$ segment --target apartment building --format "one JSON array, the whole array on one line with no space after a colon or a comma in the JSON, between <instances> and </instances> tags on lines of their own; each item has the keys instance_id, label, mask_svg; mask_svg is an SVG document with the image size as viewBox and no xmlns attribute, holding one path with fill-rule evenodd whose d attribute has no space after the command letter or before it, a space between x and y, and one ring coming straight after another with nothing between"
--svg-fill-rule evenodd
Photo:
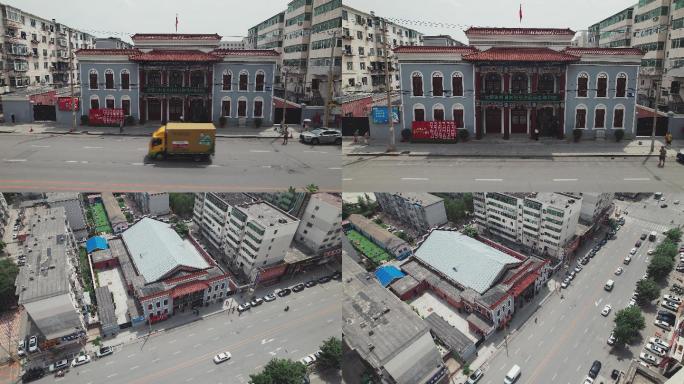
<instances>
[{"instance_id":1,"label":"apartment building","mask_svg":"<svg viewBox=\"0 0 684 384\"><path fill-rule=\"evenodd\" d=\"M0 193L0 238L4 236L6 225L8 224L10 217L9 206L3 193Z\"/></svg>"},{"instance_id":2,"label":"apartment building","mask_svg":"<svg viewBox=\"0 0 684 384\"><path fill-rule=\"evenodd\" d=\"M295 236L295 241L303 244L317 255L321 255L325 252L340 247L342 231L341 224L341 217L342 201L341 196L327 193L316 193L311 196L305 209Z\"/></svg>"},{"instance_id":3,"label":"apartment building","mask_svg":"<svg viewBox=\"0 0 684 384\"><path fill-rule=\"evenodd\" d=\"M109 37L105 38L95 38L95 49L132 49L133 45L124 41L119 38L113 37Z\"/></svg>"},{"instance_id":4,"label":"apartment building","mask_svg":"<svg viewBox=\"0 0 684 384\"><path fill-rule=\"evenodd\" d=\"M581 199L575 196L559 193L512 193L478 192L473 194L475 221L480 230L505 240L523 245L537 254L560 258L562 257L564 248L575 236L581 210Z\"/></svg>"},{"instance_id":5,"label":"apartment building","mask_svg":"<svg viewBox=\"0 0 684 384\"><path fill-rule=\"evenodd\" d=\"M69 57L74 49L93 48L95 44L95 38L91 35L72 28L60 23L25 12L21 9L4 4L0 4L3 16L0 25L0 30L5 32L0 38L0 42L4 48L3 52L5 59L0 71L0 92L9 92L17 88L38 85L52 85L58 87L68 85L70 80ZM81 82L78 73L78 62L74 59L74 65L71 72L77 84Z\"/></svg>"},{"instance_id":6,"label":"apartment building","mask_svg":"<svg viewBox=\"0 0 684 384\"><path fill-rule=\"evenodd\" d=\"M654 98L655 94L652 89L654 80L658 80L662 74L666 57L667 27L672 0L640 0L634 11L632 46L641 48L645 53L641 63L640 73L639 94Z\"/></svg>"},{"instance_id":7,"label":"apartment building","mask_svg":"<svg viewBox=\"0 0 684 384\"><path fill-rule=\"evenodd\" d=\"M423 35L417 31L377 18L373 12L367 13L344 5L342 11L342 90L344 94L384 91L386 82L384 48L390 49L389 54L390 67L392 71L392 89L399 89L400 81L397 59L391 50L399 46L423 45Z\"/></svg>"},{"instance_id":8,"label":"apartment building","mask_svg":"<svg viewBox=\"0 0 684 384\"><path fill-rule=\"evenodd\" d=\"M612 15L589 27L588 40L588 45L592 47L610 48L621 47L632 47L632 28L634 21L633 17L635 6L633 5L622 10Z\"/></svg>"},{"instance_id":9,"label":"apartment building","mask_svg":"<svg viewBox=\"0 0 684 384\"><path fill-rule=\"evenodd\" d=\"M464 44L459 41L454 39L449 35L433 35L429 36L423 36L423 46L463 46Z\"/></svg>"},{"instance_id":10,"label":"apartment building","mask_svg":"<svg viewBox=\"0 0 684 384\"><path fill-rule=\"evenodd\" d=\"M149 193L146 192L142 193L133 193L133 199L143 214L148 214L156 216L161 215L166 215L170 213L169 200L169 193L167 192Z\"/></svg>"},{"instance_id":11,"label":"apartment building","mask_svg":"<svg viewBox=\"0 0 684 384\"><path fill-rule=\"evenodd\" d=\"M196 227L200 235L205 241L206 245L210 246L215 253L222 254L224 246L224 236L232 208L238 205L254 202L256 200L245 194L239 193L219 193L203 192L201 193L195 193L195 200L193 210L193 223Z\"/></svg>"},{"instance_id":12,"label":"apartment building","mask_svg":"<svg viewBox=\"0 0 684 384\"><path fill-rule=\"evenodd\" d=\"M407 227L412 229L419 233L427 232L430 228L448 223L445 207L443 199L437 196L427 193L403 193L375 193L376 198L383 212L391 217L404 223Z\"/></svg>"},{"instance_id":13,"label":"apartment building","mask_svg":"<svg viewBox=\"0 0 684 384\"><path fill-rule=\"evenodd\" d=\"M595 224L600 218L611 206L615 197L615 193L580 193L581 202L580 221L581 222L591 226Z\"/></svg>"},{"instance_id":14,"label":"apartment building","mask_svg":"<svg viewBox=\"0 0 684 384\"><path fill-rule=\"evenodd\" d=\"M240 40L221 40L219 43L219 49L244 50L247 44L247 38L244 38Z\"/></svg>"},{"instance_id":15,"label":"apartment building","mask_svg":"<svg viewBox=\"0 0 684 384\"><path fill-rule=\"evenodd\" d=\"M264 202L254 202L232 206L227 227L222 238L223 248L226 261L234 271L251 282L257 283L261 271L283 260L290 246L299 224L299 220L295 217L283 212L271 204Z\"/></svg>"}]
</instances>

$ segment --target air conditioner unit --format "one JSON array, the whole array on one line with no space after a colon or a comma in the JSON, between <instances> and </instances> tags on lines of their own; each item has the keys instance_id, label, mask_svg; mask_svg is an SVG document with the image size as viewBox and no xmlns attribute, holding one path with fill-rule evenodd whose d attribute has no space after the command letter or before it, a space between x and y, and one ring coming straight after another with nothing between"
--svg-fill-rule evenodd
<instances>
[{"instance_id":1,"label":"air conditioner unit","mask_svg":"<svg viewBox=\"0 0 684 384\"><path fill-rule=\"evenodd\" d=\"M653 21L657 22L659 19L659 17L657 16L655 17L653 17L652 21Z\"/></svg>"}]
</instances>

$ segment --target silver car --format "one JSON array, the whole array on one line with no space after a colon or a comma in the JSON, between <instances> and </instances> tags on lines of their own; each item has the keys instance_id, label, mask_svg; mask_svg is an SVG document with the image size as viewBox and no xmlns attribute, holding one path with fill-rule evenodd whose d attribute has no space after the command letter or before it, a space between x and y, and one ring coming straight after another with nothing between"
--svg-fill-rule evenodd
<instances>
[{"instance_id":1,"label":"silver car","mask_svg":"<svg viewBox=\"0 0 684 384\"><path fill-rule=\"evenodd\" d=\"M342 135L341 131L336 129L322 128L318 128L310 131L304 132L300 134L300 141L303 143L309 143L314 145L327 143L334 144L341 144L342 140Z\"/></svg>"}]
</instances>

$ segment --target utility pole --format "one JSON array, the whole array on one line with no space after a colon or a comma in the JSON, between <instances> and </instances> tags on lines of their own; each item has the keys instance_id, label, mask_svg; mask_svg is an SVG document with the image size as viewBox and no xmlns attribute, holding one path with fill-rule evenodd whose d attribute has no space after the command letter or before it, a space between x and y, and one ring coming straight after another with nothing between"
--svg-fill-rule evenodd
<instances>
[{"instance_id":1,"label":"utility pole","mask_svg":"<svg viewBox=\"0 0 684 384\"><path fill-rule=\"evenodd\" d=\"M287 68L283 66L283 81L284 89L283 110L281 122L281 128L284 128L285 123L286 119L287 103Z\"/></svg>"},{"instance_id":2,"label":"utility pole","mask_svg":"<svg viewBox=\"0 0 684 384\"><path fill-rule=\"evenodd\" d=\"M383 32L383 42L385 65L386 88L387 94L387 112L389 127L389 133L390 141L387 150L388 152L396 150L393 115L392 110L391 88L392 80L390 72L389 61L388 27L385 19L380 19L382 24Z\"/></svg>"},{"instance_id":3,"label":"utility pole","mask_svg":"<svg viewBox=\"0 0 684 384\"><path fill-rule=\"evenodd\" d=\"M71 97L70 101L72 110L72 126L70 130L73 133L76 129L76 107L75 109L76 104L74 98L74 61L71 37L72 31L69 27L68 30L68 38L69 60L69 69L70 89L70 93Z\"/></svg>"},{"instance_id":4,"label":"utility pole","mask_svg":"<svg viewBox=\"0 0 684 384\"><path fill-rule=\"evenodd\" d=\"M656 129L658 118L658 106L660 99L660 85L658 81L654 79L655 99L653 122L651 136L651 142L650 153L654 152L655 148L655 139Z\"/></svg>"},{"instance_id":5,"label":"utility pole","mask_svg":"<svg viewBox=\"0 0 684 384\"><path fill-rule=\"evenodd\" d=\"M329 69L328 76L328 97L326 101L324 120L324 126L328 127L330 116L330 107L333 103L334 77L334 71L333 73L335 55L334 55L337 44L337 30L332 32L332 39Z\"/></svg>"}]
</instances>

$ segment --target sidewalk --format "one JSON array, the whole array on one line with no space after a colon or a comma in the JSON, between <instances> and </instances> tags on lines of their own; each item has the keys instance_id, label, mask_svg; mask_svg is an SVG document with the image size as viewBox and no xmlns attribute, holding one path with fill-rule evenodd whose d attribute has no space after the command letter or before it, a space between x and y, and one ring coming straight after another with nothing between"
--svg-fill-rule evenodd
<instances>
[{"instance_id":1,"label":"sidewalk","mask_svg":"<svg viewBox=\"0 0 684 384\"><path fill-rule=\"evenodd\" d=\"M584 141L577 143L552 139L542 139L538 141L527 139L517 139L505 140L498 138L488 138L480 140L470 140L464 143L448 144L426 143L409 143L397 142L395 151L387 152L387 142L370 139L369 144L356 144L351 140L345 140L343 144L343 154L349 156L397 156L402 155L413 156L454 157L505 158L515 157L536 158L565 157L639 157L658 156L659 150L664 143L662 139L656 138L655 147L655 152L650 153L650 138L642 138L635 140L618 142L610 141ZM679 148L684 147L684 140L675 140L668 150L668 158L675 158Z\"/></svg>"},{"instance_id":2,"label":"sidewalk","mask_svg":"<svg viewBox=\"0 0 684 384\"><path fill-rule=\"evenodd\" d=\"M152 124L129 126L124 127L124 132L120 133L118 127L95 127L78 125L75 132L70 132L71 127L52 123L42 123L23 124L6 124L0 125L0 133L37 134L76 134L125 136L140 137L148 137L161 126L158 124ZM277 138L282 136L275 131L273 126L257 128L249 127L229 127L221 128L217 127L217 132L216 136L222 138ZM290 130L294 136L301 131L300 127L291 125Z\"/></svg>"}]
</instances>

